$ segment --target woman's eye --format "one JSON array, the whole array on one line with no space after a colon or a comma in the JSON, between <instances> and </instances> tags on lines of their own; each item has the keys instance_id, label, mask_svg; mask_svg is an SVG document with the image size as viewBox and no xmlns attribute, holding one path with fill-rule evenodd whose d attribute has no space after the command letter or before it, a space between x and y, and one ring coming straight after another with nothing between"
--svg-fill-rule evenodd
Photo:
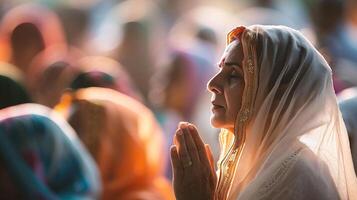
<instances>
[{"instance_id":1,"label":"woman's eye","mask_svg":"<svg viewBox=\"0 0 357 200\"><path fill-rule=\"evenodd\" d=\"M230 75L230 78L233 79L237 79L241 77L241 75L234 70L233 70Z\"/></svg>"}]
</instances>

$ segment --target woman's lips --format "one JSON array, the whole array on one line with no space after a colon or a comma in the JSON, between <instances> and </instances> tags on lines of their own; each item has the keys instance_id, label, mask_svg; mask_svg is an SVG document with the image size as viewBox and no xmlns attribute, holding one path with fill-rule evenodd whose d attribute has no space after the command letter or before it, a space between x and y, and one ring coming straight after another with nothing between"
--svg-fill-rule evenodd
<instances>
[{"instance_id":1,"label":"woman's lips","mask_svg":"<svg viewBox=\"0 0 357 200\"><path fill-rule=\"evenodd\" d=\"M219 105L213 104L212 111L221 110L219 109L224 109L224 107Z\"/></svg>"}]
</instances>

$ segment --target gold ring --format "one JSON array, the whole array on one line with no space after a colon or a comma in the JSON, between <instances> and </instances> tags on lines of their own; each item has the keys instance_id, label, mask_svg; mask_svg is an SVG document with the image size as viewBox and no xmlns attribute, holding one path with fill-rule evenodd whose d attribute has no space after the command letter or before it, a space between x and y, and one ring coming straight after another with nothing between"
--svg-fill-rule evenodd
<instances>
[{"instance_id":1,"label":"gold ring","mask_svg":"<svg viewBox=\"0 0 357 200\"><path fill-rule=\"evenodd\" d=\"M185 168L192 166L192 164L193 164L191 160L187 162L182 166Z\"/></svg>"}]
</instances>

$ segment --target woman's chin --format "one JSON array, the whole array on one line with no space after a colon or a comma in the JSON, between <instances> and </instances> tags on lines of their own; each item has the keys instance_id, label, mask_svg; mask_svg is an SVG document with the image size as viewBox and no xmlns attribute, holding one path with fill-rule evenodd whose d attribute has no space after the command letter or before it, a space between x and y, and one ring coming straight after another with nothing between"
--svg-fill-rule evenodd
<instances>
[{"instance_id":1,"label":"woman's chin","mask_svg":"<svg viewBox=\"0 0 357 200\"><path fill-rule=\"evenodd\" d=\"M224 123L223 120L218 117L214 115L212 115L210 120L211 124L214 128L222 128L224 127Z\"/></svg>"},{"instance_id":2,"label":"woman's chin","mask_svg":"<svg viewBox=\"0 0 357 200\"><path fill-rule=\"evenodd\" d=\"M221 129L224 128L222 129L227 129L231 131L233 131L234 127L234 122L232 121L233 122L228 121L224 118L216 115L212 115L210 120L212 127Z\"/></svg>"}]
</instances>

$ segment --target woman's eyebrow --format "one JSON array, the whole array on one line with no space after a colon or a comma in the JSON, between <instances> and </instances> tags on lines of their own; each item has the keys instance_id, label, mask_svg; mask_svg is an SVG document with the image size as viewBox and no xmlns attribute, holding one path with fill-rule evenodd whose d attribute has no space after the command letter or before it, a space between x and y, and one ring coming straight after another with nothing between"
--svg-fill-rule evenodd
<instances>
[{"instance_id":1,"label":"woman's eyebrow","mask_svg":"<svg viewBox=\"0 0 357 200\"><path fill-rule=\"evenodd\" d=\"M221 64L223 65L221 66L232 67L238 69L239 71L243 71L243 69L241 63L233 62L226 62Z\"/></svg>"},{"instance_id":2,"label":"woman's eyebrow","mask_svg":"<svg viewBox=\"0 0 357 200\"><path fill-rule=\"evenodd\" d=\"M230 62L226 62L222 63L222 65L227 66L237 66L241 67L240 63Z\"/></svg>"},{"instance_id":3,"label":"woman's eyebrow","mask_svg":"<svg viewBox=\"0 0 357 200\"><path fill-rule=\"evenodd\" d=\"M240 68L240 64L239 63L227 62L220 62L216 64L219 68L222 68L224 66L230 67L231 66L239 66Z\"/></svg>"}]
</instances>

